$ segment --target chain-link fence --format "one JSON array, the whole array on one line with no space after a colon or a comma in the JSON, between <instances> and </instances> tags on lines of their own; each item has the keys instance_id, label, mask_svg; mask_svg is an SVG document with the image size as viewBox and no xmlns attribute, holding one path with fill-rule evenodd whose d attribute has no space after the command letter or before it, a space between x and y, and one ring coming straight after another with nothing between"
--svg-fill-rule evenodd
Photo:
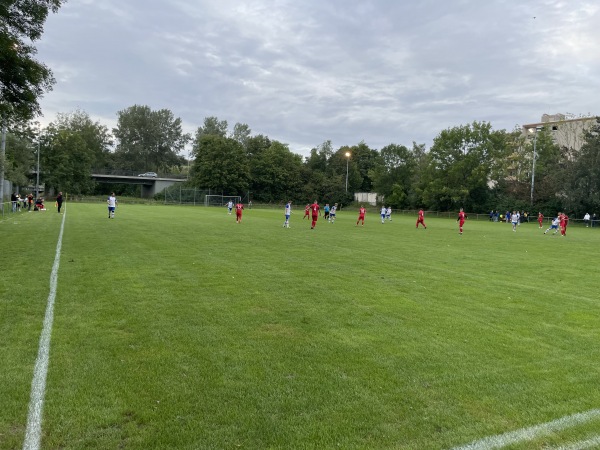
<instances>
[{"instance_id":1,"label":"chain-link fence","mask_svg":"<svg viewBox=\"0 0 600 450\"><path fill-rule=\"evenodd\" d=\"M160 195L164 197L164 204L171 204L194 205L205 206L206 196L211 194L210 190L195 188L185 188L179 187L179 189L170 188L163 191Z\"/></svg>"}]
</instances>

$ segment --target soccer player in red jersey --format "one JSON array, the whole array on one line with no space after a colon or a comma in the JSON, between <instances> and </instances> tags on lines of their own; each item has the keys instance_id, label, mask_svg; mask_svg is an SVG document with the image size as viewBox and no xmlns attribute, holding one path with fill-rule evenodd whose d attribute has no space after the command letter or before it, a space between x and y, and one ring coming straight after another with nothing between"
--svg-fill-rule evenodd
<instances>
[{"instance_id":1,"label":"soccer player in red jersey","mask_svg":"<svg viewBox=\"0 0 600 450\"><path fill-rule=\"evenodd\" d=\"M303 219L309 217L309 214L311 205L309 204L308 203L305 207Z\"/></svg>"},{"instance_id":2,"label":"soccer player in red jersey","mask_svg":"<svg viewBox=\"0 0 600 450\"><path fill-rule=\"evenodd\" d=\"M241 223L242 219L242 212L244 208L243 204L239 203L238 202L235 206L236 212L236 223Z\"/></svg>"},{"instance_id":3,"label":"soccer player in red jersey","mask_svg":"<svg viewBox=\"0 0 600 450\"><path fill-rule=\"evenodd\" d=\"M418 218L416 224L416 228L420 227L419 226L421 223L426 230L426 226L424 222L424 212L421 208L418 213Z\"/></svg>"},{"instance_id":4,"label":"soccer player in red jersey","mask_svg":"<svg viewBox=\"0 0 600 450\"><path fill-rule=\"evenodd\" d=\"M538 214L538 220L539 228L541 229L543 226L543 221L544 217L542 213L540 211Z\"/></svg>"},{"instance_id":5,"label":"soccer player in red jersey","mask_svg":"<svg viewBox=\"0 0 600 450\"><path fill-rule=\"evenodd\" d=\"M320 214L320 207L316 199L313 204L309 205L312 216L311 230L315 228L318 217Z\"/></svg>"},{"instance_id":6,"label":"soccer player in red jersey","mask_svg":"<svg viewBox=\"0 0 600 450\"><path fill-rule=\"evenodd\" d=\"M460 212L459 212L457 221L459 222L459 234L462 235L463 233L463 226L466 218L466 214L464 213L463 208L460 208Z\"/></svg>"},{"instance_id":7,"label":"soccer player in red jersey","mask_svg":"<svg viewBox=\"0 0 600 450\"><path fill-rule=\"evenodd\" d=\"M563 237L565 236L569 218L568 217L565 213L560 214L559 212L560 221L559 225L560 229L560 233Z\"/></svg>"},{"instance_id":8,"label":"soccer player in red jersey","mask_svg":"<svg viewBox=\"0 0 600 450\"><path fill-rule=\"evenodd\" d=\"M364 223L366 210L362 204L361 207L359 209L359 214L356 226L358 226L359 222L363 221L362 222L362 226L364 226Z\"/></svg>"}]
</instances>

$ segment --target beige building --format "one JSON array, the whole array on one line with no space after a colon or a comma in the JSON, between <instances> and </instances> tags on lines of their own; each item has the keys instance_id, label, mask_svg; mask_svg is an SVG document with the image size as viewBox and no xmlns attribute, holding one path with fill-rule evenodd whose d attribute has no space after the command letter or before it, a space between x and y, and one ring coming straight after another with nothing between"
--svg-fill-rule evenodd
<instances>
[{"instance_id":1,"label":"beige building","mask_svg":"<svg viewBox=\"0 0 600 450\"><path fill-rule=\"evenodd\" d=\"M528 139L533 139L536 129L546 128L551 134L555 142L560 148L568 153L579 150L584 142L584 133L598 122L595 116L591 117L569 118L569 116L562 114L553 114L555 115L544 114L541 119L541 122L533 123L522 125L522 133Z\"/></svg>"}]
</instances>

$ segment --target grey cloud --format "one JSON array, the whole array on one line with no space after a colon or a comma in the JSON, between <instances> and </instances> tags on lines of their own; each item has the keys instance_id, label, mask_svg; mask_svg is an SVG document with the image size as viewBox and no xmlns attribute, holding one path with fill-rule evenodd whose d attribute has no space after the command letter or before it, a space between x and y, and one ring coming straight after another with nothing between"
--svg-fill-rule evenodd
<instances>
[{"instance_id":1,"label":"grey cloud","mask_svg":"<svg viewBox=\"0 0 600 450\"><path fill-rule=\"evenodd\" d=\"M512 129L516 123L537 121L544 112L594 113L591 93L599 88L599 53L598 8L592 1L569 4L553 0L538 0L520 4L498 0L482 2L464 0L407 2L385 1L346 1L264 2L161 0L121 2L106 0L102 2L69 2L49 20L40 46L40 56L54 71L59 84L41 103L47 119L78 107L97 117L114 119L117 111L137 103L172 110L192 131L208 116L248 124L253 130L290 144L291 150L302 153L330 138L335 146L356 144L362 140L376 149L393 142L409 146L413 140L429 144L441 129L484 119L496 127Z\"/></svg>"}]
</instances>

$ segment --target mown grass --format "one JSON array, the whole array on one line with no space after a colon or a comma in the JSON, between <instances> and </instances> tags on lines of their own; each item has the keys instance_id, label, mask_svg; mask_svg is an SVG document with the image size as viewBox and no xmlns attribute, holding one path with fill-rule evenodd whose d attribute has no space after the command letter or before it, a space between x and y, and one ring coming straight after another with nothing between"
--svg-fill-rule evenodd
<instances>
[{"instance_id":1,"label":"mown grass","mask_svg":"<svg viewBox=\"0 0 600 450\"><path fill-rule=\"evenodd\" d=\"M597 230L571 227L566 238L542 235L535 224L523 224L515 234L507 224L468 221L461 237L453 220L427 218L428 230L414 230L415 217L396 216L383 226L375 214L368 215L365 227L355 227L355 212L340 212L334 225L321 221L313 231L300 212L293 215L290 229L282 229L283 211L247 210L240 225L222 209L168 206L122 205L115 220L108 220L104 204L68 204L59 276L43 428L43 448L338 448L353 449L376 448L428 449L447 448L599 407L600 288L593 253L600 240ZM7 406L0 409L0 449L21 447L31 380L61 216L50 212L26 214L0 225L6 242L22 240L6 254L9 267L2 271L2 344L0 356L8 368L0 373L0 396ZM600 423L596 421L510 448L541 448L590 438ZM29 283L9 283L30 273Z\"/></svg>"}]
</instances>

